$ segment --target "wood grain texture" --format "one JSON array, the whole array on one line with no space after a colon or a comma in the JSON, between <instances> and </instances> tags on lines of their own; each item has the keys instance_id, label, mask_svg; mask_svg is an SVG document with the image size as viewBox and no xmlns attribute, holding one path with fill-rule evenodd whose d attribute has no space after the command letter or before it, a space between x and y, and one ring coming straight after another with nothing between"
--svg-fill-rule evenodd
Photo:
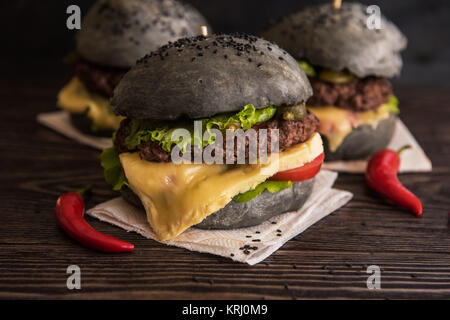
<instances>
[{"instance_id":1,"label":"wood grain texture","mask_svg":"<svg viewBox=\"0 0 450 320\"><path fill-rule=\"evenodd\" d=\"M23 298L100 299L107 298L148 299L298 299L321 298L450 298L450 231L448 217L450 206L450 87L401 87L396 90L401 102L402 118L431 158L434 165L434 173L402 175L400 180L423 200L424 218L418 219L400 209L388 205L366 187L362 175L341 174L335 186L355 193L353 201L289 242L264 262L252 267L218 257L165 246L101 222L88 218L95 228L133 243L137 246L134 254L118 255L100 254L80 247L61 232L54 221L53 210L58 195L92 184L94 193L88 207L115 196L104 181L98 161L98 151L77 144L37 124L35 118L37 113L54 109L56 93L64 81L35 76L24 83L0 82L2 121L0 132L0 173L2 177L0 187L0 298ZM69 291L66 287L66 267L72 264L80 265L82 273L82 291ZM382 272L382 290L368 290L366 268L371 264L380 265Z\"/></svg>"}]
</instances>

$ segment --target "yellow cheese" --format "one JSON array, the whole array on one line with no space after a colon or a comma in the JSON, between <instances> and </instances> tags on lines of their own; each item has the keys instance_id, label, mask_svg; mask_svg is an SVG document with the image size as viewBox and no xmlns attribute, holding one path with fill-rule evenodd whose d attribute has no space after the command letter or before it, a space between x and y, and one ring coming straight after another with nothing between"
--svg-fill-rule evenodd
<instances>
[{"instance_id":1,"label":"yellow cheese","mask_svg":"<svg viewBox=\"0 0 450 320\"><path fill-rule=\"evenodd\" d=\"M87 112L87 117L92 120L93 124L99 129L113 130L117 130L123 117L120 117L113 114L111 106L108 99L97 94L89 92L83 84L78 78L74 77L61 91L58 96L58 106L71 113L80 114Z\"/></svg>"},{"instance_id":2,"label":"yellow cheese","mask_svg":"<svg viewBox=\"0 0 450 320\"><path fill-rule=\"evenodd\" d=\"M346 136L352 132L353 128L364 125L370 125L375 129L380 121L389 118L389 111L387 105L384 104L376 109L363 112L353 112L349 110L341 109L333 106L317 107L308 107L308 109L316 115L320 121L319 132L327 137L330 151L335 152L344 140Z\"/></svg>"},{"instance_id":3,"label":"yellow cheese","mask_svg":"<svg viewBox=\"0 0 450 320\"><path fill-rule=\"evenodd\" d=\"M234 196L252 189L279 171L295 168L311 161L323 152L323 147L321 137L317 132L306 142L293 147L278 155L271 156L267 164L243 165L228 165L184 164L176 165L172 163L155 163L142 160L138 153L125 153L120 155L120 160L131 189L138 195L145 208L148 222L160 240L171 240L188 228L199 223L208 216L226 206Z\"/></svg>"}]
</instances>

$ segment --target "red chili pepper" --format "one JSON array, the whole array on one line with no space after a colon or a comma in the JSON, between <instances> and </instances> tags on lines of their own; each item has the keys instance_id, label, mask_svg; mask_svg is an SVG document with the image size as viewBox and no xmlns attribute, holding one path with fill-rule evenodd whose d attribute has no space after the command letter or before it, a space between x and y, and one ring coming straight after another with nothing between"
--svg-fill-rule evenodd
<instances>
[{"instance_id":1,"label":"red chili pepper","mask_svg":"<svg viewBox=\"0 0 450 320\"><path fill-rule=\"evenodd\" d=\"M84 219L84 210L85 208L82 196L78 193L71 192L73 193L68 193L58 198L55 210L55 218L62 229L72 238L88 248L104 252L116 253L125 252L130 252L134 250L134 245L116 238L99 232L92 228Z\"/></svg>"},{"instance_id":2,"label":"red chili pepper","mask_svg":"<svg viewBox=\"0 0 450 320\"><path fill-rule=\"evenodd\" d=\"M382 150L375 154L369 161L366 173L366 181L371 188L395 203L415 213L416 216L421 217L423 209L421 201L410 191L402 185L397 176L400 165L400 154L411 146L405 146L397 152L387 149Z\"/></svg>"}]
</instances>

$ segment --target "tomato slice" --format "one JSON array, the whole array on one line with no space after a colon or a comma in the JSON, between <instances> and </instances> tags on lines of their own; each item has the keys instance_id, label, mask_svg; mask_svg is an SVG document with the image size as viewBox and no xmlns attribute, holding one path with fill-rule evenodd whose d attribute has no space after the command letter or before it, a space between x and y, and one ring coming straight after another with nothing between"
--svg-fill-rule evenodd
<instances>
[{"instance_id":1,"label":"tomato slice","mask_svg":"<svg viewBox=\"0 0 450 320\"><path fill-rule=\"evenodd\" d=\"M300 167L293 169L279 172L270 178L269 180L278 181L287 181L298 182L305 181L311 179L317 175L320 170L324 160L324 153L322 153L312 161Z\"/></svg>"}]
</instances>

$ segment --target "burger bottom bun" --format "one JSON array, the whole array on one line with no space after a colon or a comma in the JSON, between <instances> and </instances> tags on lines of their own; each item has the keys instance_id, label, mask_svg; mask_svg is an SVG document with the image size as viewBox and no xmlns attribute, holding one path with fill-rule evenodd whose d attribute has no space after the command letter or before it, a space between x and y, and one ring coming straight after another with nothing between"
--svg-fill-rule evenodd
<instances>
[{"instance_id":1,"label":"burger bottom bun","mask_svg":"<svg viewBox=\"0 0 450 320\"><path fill-rule=\"evenodd\" d=\"M325 161L349 160L364 159L384 148L388 145L391 140L395 130L396 122L397 117L391 114L389 118L381 121L375 129L370 125L366 125L355 128L344 140L335 152L330 152L328 145L328 141L326 137L322 135L322 139L324 144L325 156Z\"/></svg>"},{"instance_id":2,"label":"burger bottom bun","mask_svg":"<svg viewBox=\"0 0 450 320\"><path fill-rule=\"evenodd\" d=\"M76 114L70 113L70 120L73 126L83 133L88 135L100 137L112 137L113 131L114 130L107 130L93 131L92 128L92 121L85 115L87 114Z\"/></svg>"},{"instance_id":3,"label":"burger bottom bun","mask_svg":"<svg viewBox=\"0 0 450 320\"><path fill-rule=\"evenodd\" d=\"M243 203L232 201L222 209L214 213L195 226L196 228L209 230L216 229L235 229L256 226L269 219L280 214L300 209L309 197L312 191L315 179L302 182L294 183L292 188L287 188L277 193L273 194L266 190L260 195L249 202ZM121 192L124 199L135 206L143 208L140 200L134 192L128 188L123 188Z\"/></svg>"},{"instance_id":4,"label":"burger bottom bun","mask_svg":"<svg viewBox=\"0 0 450 320\"><path fill-rule=\"evenodd\" d=\"M267 190L257 197L250 201L245 203L241 203L233 201L222 209L209 216L195 227L202 229L232 229L256 226L273 217L283 213L300 209L311 194L314 183L314 179L302 182L294 183L292 188L287 188L277 193L271 193Z\"/></svg>"}]
</instances>

